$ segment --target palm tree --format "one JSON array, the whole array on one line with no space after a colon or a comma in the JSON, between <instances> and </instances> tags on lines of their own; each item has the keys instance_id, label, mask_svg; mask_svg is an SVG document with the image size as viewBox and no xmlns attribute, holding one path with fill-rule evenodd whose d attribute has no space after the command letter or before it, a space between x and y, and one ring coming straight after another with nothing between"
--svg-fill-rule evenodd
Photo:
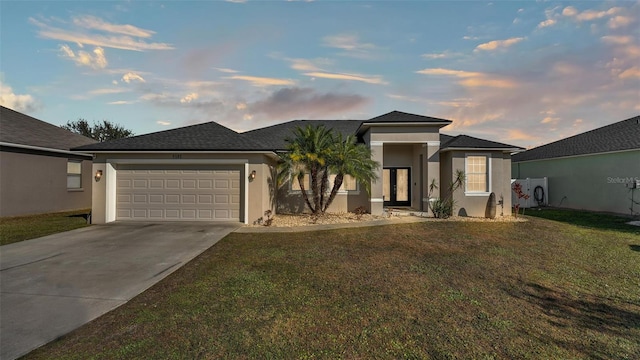
<instances>
[{"instance_id":1,"label":"palm tree","mask_svg":"<svg viewBox=\"0 0 640 360\"><path fill-rule=\"evenodd\" d=\"M324 213L333 201L342 184L345 175L349 175L365 186L366 191L370 191L370 183L377 178L375 171L379 167L379 163L371 160L371 150L364 145L357 143L354 136L349 136L344 140L341 134L334 135L333 131L321 126L314 127L310 126L303 128L299 127L295 129L293 138L287 138L287 153L281 155L281 163L280 180L298 180L304 201L314 215ZM312 202L309 198L305 188L304 177L307 172L310 178L310 189L312 193ZM328 198L324 196L327 194L330 174L335 174L334 183Z\"/></svg>"},{"instance_id":2,"label":"palm tree","mask_svg":"<svg viewBox=\"0 0 640 360\"><path fill-rule=\"evenodd\" d=\"M283 173L290 179L297 179L305 202L313 214L317 214L322 212L322 203L324 195L321 190L327 187L324 182L328 177L328 161L331 155L331 149L333 141L332 132L323 126L319 126L313 127L309 125L304 128L298 126L293 132L294 137L285 139L288 143L287 148L287 153L282 156L282 165L284 169ZM309 200L304 184L304 179L305 173L309 173L311 182L310 187L312 192L313 202ZM323 184L318 184L320 179Z\"/></svg>"},{"instance_id":3,"label":"palm tree","mask_svg":"<svg viewBox=\"0 0 640 360\"><path fill-rule=\"evenodd\" d=\"M362 185L369 194L370 192L371 182L377 179L376 170L380 167L379 163L371 159L372 154L370 149L363 144L358 144L354 135L350 135L343 141L342 134L338 134L334 143L329 169L331 173L335 174L334 184L329 197L323 207L323 213L330 206L343 183L344 176L348 175L352 177Z\"/></svg>"}]
</instances>

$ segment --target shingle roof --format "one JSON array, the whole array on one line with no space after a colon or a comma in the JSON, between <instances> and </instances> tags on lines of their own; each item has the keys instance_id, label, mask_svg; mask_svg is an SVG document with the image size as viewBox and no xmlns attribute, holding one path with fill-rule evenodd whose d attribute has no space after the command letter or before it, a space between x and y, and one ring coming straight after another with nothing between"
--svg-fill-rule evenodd
<instances>
[{"instance_id":1,"label":"shingle roof","mask_svg":"<svg viewBox=\"0 0 640 360\"><path fill-rule=\"evenodd\" d=\"M286 150L286 140L297 126L303 127L308 125L315 126L323 125L328 129L332 129L346 136L355 134L365 123L414 122L441 124L451 121L395 111L369 120L295 120L241 133L236 132L216 123L212 122L127 138L78 147L73 150L88 151L196 151L276 151ZM510 145L469 137L462 135L455 137L441 134L441 144L447 143L451 144L450 140L457 139L455 147L506 148L515 148Z\"/></svg>"},{"instance_id":2,"label":"shingle roof","mask_svg":"<svg viewBox=\"0 0 640 360\"><path fill-rule=\"evenodd\" d=\"M267 146L269 150L274 151L281 150L285 150L287 144L285 139L292 135L293 130L297 127L305 127L309 125L314 126L323 126L328 129L332 129L337 132L345 136L354 134L362 122L361 120L295 120L284 123L273 125L268 127L252 130L241 134L251 138Z\"/></svg>"},{"instance_id":3,"label":"shingle roof","mask_svg":"<svg viewBox=\"0 0 640 360\"><path fill-rule=\"evenodd\" d=\"M5 107L0 105L0 142L23 145L67 151L78 146L95 143L96 141L87 137L73 133L67 130Z\"/></svg>"},{"instance_id":4,"label":"shingle roof","mask_svg":"<svg viewBox=\"0 0 640 360\"><path fill-rule=\"evenodd\" d=\"M142 135L78 147L73 150L90 151L143 151L147 150L156 151L202 151L263 150L265 145L214 122L209 122L200 124Z\"/></svg>"},{"instance_id":5,"label":"shingle roof","mask_svg":"<svg viewBox=\"0 0 640 360\"><path fill-rule=\"evenodd\" d=\"M378 116L368 120L363 121L363 123L385 123L404 122L441 123L445 123L449 124L453 121L449 120L431 117L413 114L397 111L393 111L386 114Z\"/></svg>"},{"instance_id":6,"label":"shingle roof","mask_svg":"<svg viewBox=\"0 0 640 360\"><path fill-rule=\"evenodd\" d=\"M640 116L637 116L589 131L531 149L513 156L512 161L514 162L545 159L570 156L629 150L634 149L640 149Z\"/></svg>"},{"instance_id":7,"label":"shingle roof","mask_svg":"<svg viewBox=\"0 0 640 360\"><path fill-rule=\"evenodd\" d=\"M506 144L465 135L452 136L441 134L441 150L454 149L462 148L463 149L501 149L517 151L525 149L515 146ZM445 136L444 141L443 140L443 135Z\"/></svg>"}]
</instances>

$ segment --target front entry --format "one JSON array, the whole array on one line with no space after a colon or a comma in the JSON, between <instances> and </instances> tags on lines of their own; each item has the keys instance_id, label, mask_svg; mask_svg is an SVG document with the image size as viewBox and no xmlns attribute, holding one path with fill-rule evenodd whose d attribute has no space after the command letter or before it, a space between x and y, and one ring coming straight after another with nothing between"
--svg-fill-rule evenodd
<instances>
[{"instance_id":1,"label":"front entry","mask_svg":"<svg viewBox=\"0 0 640 360\"><path fill-rule=\"evenodd\" d=\"M384 206L411 206L410 193L410 183L411 179L410 168L406 167L396 167L392 168L383 168L383 184Z\"/></svg>"}]
</instances>

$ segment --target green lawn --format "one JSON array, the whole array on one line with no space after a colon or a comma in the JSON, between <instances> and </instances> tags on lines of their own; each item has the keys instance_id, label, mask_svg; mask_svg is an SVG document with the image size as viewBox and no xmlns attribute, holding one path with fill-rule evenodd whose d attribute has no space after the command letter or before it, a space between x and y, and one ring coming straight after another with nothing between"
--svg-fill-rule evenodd
<instances>
[{"instance_id":1,"label":"green lawn","mask_svg":"<svg viewBox=\"0 0 640 360\"><path fill-rule=\"evenodd\" d=\"M554 359L593 358L637 359L640 352L640 228L594 228L530 217L527 223L434 222L307 233L231 234L206 252L130 302L70 334L26 356L30 359L197 358L268 358L279 359L392 358Z\"/></svg>"},{"instance_id":2,"label":"green lawn","mask_svg":"<svg viewBox=\"0 0 640 360\"><path fill-rule=\"evenodd\" d=\"M4 245L30 239L88 226L86 219L83 215L89 214L89 209L76 211L44 214L24 216L0 218L0 245Z\"/></svg>"}]
</instances>

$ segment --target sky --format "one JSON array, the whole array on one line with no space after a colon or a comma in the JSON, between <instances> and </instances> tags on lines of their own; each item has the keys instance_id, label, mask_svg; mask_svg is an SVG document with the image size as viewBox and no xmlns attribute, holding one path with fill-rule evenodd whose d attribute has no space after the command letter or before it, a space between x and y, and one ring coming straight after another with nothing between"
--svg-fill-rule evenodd
<instances>
[{"instance_id":1,"label":"sky","mask_svg":"<svg viewBox=\"0 0 640 360\"><path fill-rule=\"evenodd\" d=\"M529 148L639 115L640 111L640 1L604 2L500 1L144 1L0 1L0 104L58 126L79 119L115 122L139 135L213 120L239 132L297 119L367 119L395 110L453 120L442 132L455 135L460 133Z\"/></svg>"}]
</instances>

